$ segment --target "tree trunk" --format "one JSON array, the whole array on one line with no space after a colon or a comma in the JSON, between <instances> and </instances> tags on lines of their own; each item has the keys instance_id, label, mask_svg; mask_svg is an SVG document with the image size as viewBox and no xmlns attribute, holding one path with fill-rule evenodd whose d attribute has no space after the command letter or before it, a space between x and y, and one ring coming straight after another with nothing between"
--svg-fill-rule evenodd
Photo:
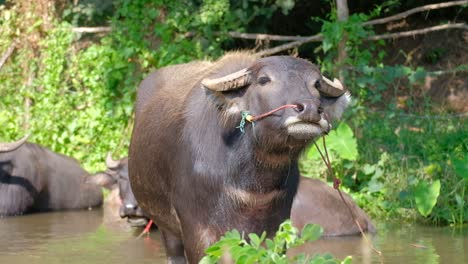
<instances>
[{"instance_id":1,"label":"tree trunk","mask_svg":"<svg viewBox=\"0 0 468 264\"><path fill-rule=\"evenodd\" d=\"M342 82L344 82L344 76L343 67L346 60L347 55L346 51L346 47L347 35L345 31L342 36L341 40L338 45L338 53L337 64L339 68L339 77ZM338 21L347 21L349 16L349 11L348 7L347 0L338 0L336 1L337 5L337 15Z\"/></svg>"}]
</instances>

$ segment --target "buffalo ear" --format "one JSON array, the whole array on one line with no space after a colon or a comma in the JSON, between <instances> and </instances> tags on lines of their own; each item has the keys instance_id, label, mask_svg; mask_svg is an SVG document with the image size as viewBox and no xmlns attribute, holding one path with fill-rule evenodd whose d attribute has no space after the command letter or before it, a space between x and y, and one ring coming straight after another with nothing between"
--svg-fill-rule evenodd
<instances>
[{"instance_id":1,"label":"buffalo ear","mask_svg":"<svg viewBox=\"0 0 468 264\"><path fill-rule=\"evenodd\" d=\"M251 79L252 79L250 70L246 68L238 71L218 78L206 78L201 81L202 86L212 91L221 92L233 90L243 87L251 83Z\"/></svg>"},{"instance_id":2,"label":"buffalo ear","mask_svg":"<svg viewBox=\"0 0 468 264\"><path fill-rule=\"evenodd\" d=\"M97 185L103 187L107 189L112 189L114 184L118 183L117 182L117 179L114 177L104 172L99 172L95 174L87 177L86 182L88 184L92 184Z\"/></svg>"}]
</instances>

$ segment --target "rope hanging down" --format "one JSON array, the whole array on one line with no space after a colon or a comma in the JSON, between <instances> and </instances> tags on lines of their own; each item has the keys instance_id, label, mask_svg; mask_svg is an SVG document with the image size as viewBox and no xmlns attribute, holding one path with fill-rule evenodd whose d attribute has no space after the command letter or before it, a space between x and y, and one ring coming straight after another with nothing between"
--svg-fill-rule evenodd
<instances>
[{"instance_id":1,"label":"rope hanging down","mask_svg":"<svg viewBox=\"0 0 468 264\"><path fill-rule=\"evenodd\" d=\"M376 252L381 258L382 254L381 251L377 250L372 243L368 238L364 232L363 229L358 221L357 221L355 216L349 205L344 198L342 193L340 189L341 180L336 177L334 173L328 153L326 145L325 137L326 136L322 137L323 142L323 146L325 154L321 151L316 142L314 142L314 144L318 151L322 159L327 167L329 175L333 178L333 187L337 190L342 201L344 203L348 210L353 220L357 226L361 234L364 238L373 251Z\"/></svg>"}]
</instances>

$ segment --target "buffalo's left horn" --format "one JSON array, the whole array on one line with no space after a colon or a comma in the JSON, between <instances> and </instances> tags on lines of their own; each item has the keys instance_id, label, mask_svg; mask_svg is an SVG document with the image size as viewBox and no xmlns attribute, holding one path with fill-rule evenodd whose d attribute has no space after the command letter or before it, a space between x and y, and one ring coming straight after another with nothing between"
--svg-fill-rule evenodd
<instances>
[{"instance_id":1,"label":"buffalo's left horn","mask_svg":"<svg viewBox=\"0 0 468 264\"><path fill-rule=\"evenodd\" d=\"M333 82L324 76L322 76L324 81L323 85L320 86L319 91L320 91L324 94L331 97L338 97L342 95L346 92L346 90L343 86L343 85L338 79L334 78Z\"/></svg>"},{"instance_id":2,"label":"buffalo's left horn","mask_svg":"<svg viewBox=\"0 0 468 264\"><path fill-rule=\"evenodd\" d=\"M0 152L9 152L14 150L18 148L24 144L27 140L29 136L28 134L21 139L17 141L9 143L0 143Z\"/></svg>"},{"instance_id":3,"label":"buffalo's left horn","mask_svg":"<svg viewBox=\"0 0 468 264\"><path fill-rule=\"evenodd\" d=\"M212 79L203 79L201 82L202 85L208 89L219 92L233 90L244 86L250 84L251 80L251 74L248 69L244 68L244 69L238 71L218 78Z\"/></svg>"},{"instance_id":4,"label":"buffalo's left horn","mask_svg":"<svg viewBox=\"0 0 468 264\"><path fill-rule=\"evenodd\" d=\"M108 152L106 159L106 164L107 168L111 169L115 169L120 165L120 161L118 160L113 160L111 153L112 152Z\"/></svg>"}]
</instances>

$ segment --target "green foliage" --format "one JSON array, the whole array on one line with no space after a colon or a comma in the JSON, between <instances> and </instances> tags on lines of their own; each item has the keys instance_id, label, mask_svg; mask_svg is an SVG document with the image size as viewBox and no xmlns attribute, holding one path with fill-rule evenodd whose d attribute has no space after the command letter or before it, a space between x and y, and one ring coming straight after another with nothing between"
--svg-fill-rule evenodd
<instances>
[{"instance_id":1,"label":"green foliage","mask_svg":"<svg viewBox=\"0 0 468 264\"><path fill-rule=\"evenodd\" d=\"M264 231L261 236L252 233L248 235L248 240L236 230L227 232L219 241L215 243L205 250L206 256L199 262L204 264L217 263L223 258L229 259L236 263L330 263L350 263L351 259L349 256L342 261L338 261L328 254L324 255L317 255L311 258L303 254L295 256L291 259L286 254L287 249L301 245L307 242L312 242L320 238L323 230L319 225L306 224L299 235L297 230L293 225L289 219L281 224L273 239L267 238L267 234Z\"/></svg>"},{"instance_id":2,"label":"green foliage","mask_svg":"<svg viewBox=\"0 0 468 264\"><path fill-rule=\"evenodd\" d=\"M89 25L101 21L109 2L80 1L79 5L65 7L64 16L70 23L53 19L49 29L44 31L42 18L32 13L22 14L14 3L11 7L0 6L0 51L6 50L19 37L21 44L0 71L0 123L3 128L0 132L0 141L16 140L27 133L31 134L30 141L41 144L53 150L76 158L89 170L104 169L103 159L108 150L121 157L126 156L132 124L133 104L137 85L144 76L155 68L202 58L219 56L222 52L221 45L226 38L224 33L233 30L241 31L245 22L236 18L229 1L181 1L119 0L113 2L115 10L111 18L112 33L97 41L91 41L84 35L74 34L71 30L71 25ZM268 6L268 1L246 3L244 13L254 17L263 12L261 7L256 12L254 6ZM240 7L236 5L235 10L240 11ZM278 8L274 5L267 10Z\"/></svg>"},{"instance_id":3,"label":"green foliage","mask_svg":"<svg viewBox=\"0 0 468 264\"><path fill-rule=\"evenodd\" d=\"M427 98L423 98L424 104L415 105L419 95L415 91L429 73L421 67L414 68L403 65L384 65L385 52L381 48L384 42L364 41L365 38L375 35L372 28L361 25L370 16L362 14L352 14L347 21L336 21L336 14L332 12L329 20L323 20L322 33L324 39L317 52L322 71L338 74L339 69L344 76L347 88L352 92L354 103L347 116L351 117L347 122L355 134L337 133L338 138L327 137L327 143L335 173L343 182L361 206L374 217L408 219L436 223L462 224L468 220L468 205L465 194L467 183L466 153L468 153L467 126L464 118L441 114L434 116L434 110ZM300 162L302 174L311 177L320 177L326 173L326 168L313 146ZM340 64L336 63L339 42L345 39L347 58ZM374 16L398 3L389 1L369 12ZM429 59L436 61L443 54L443 50L433 50L432 54L428 54ZM351 145L357 142L357 153L349 155L346 145Z\"/></svg>"}]
</instances>

